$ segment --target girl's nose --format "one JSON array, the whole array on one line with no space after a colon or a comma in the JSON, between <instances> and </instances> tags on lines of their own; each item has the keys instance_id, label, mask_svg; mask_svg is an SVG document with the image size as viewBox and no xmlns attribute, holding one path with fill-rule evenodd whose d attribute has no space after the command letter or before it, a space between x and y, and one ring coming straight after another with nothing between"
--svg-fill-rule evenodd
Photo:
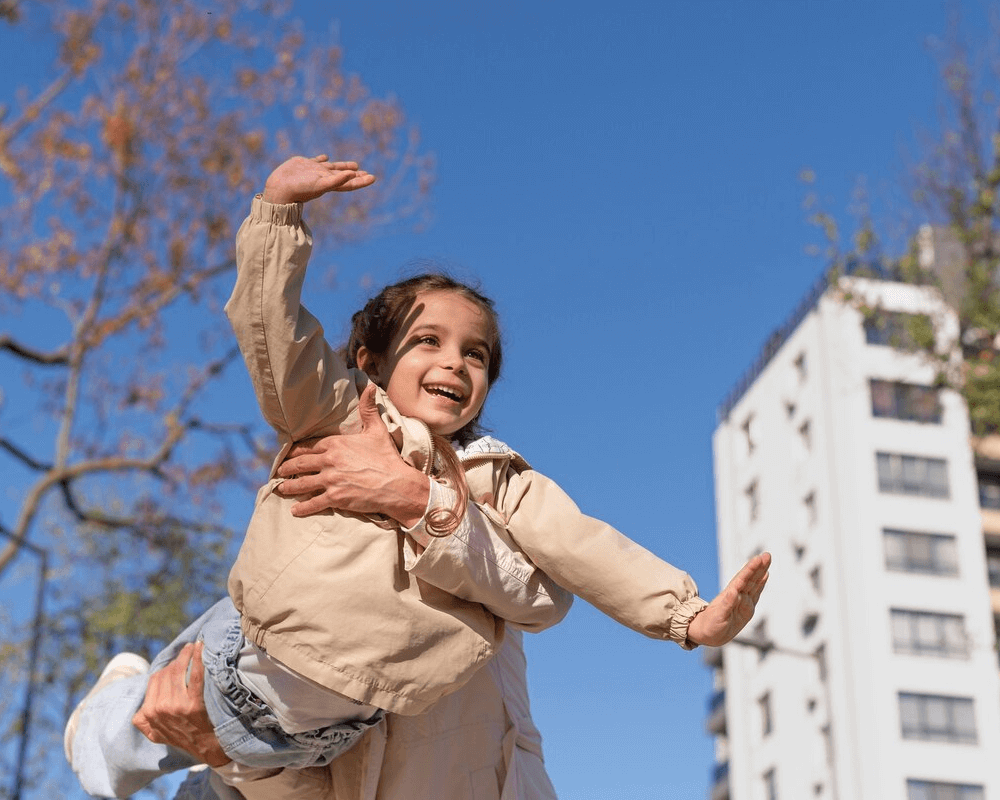
<instances>
[{"instance_id":1,"label":"girl's nose","mask_svg":"<svg viewBox=\"0 0 1000 800\"><path fill-rule=\"evenodd\" d=\"M465 362L460 352L445 349L441 351L442 353L442 365L444 368L458 372L465 370Z\"/></svg>"}]
</instances>

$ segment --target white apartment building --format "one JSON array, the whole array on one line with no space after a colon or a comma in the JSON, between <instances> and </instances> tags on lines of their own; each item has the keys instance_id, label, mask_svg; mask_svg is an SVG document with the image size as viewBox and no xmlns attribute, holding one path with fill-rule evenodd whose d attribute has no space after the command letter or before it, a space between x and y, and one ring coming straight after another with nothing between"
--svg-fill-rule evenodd
<instances>
[{"instance_id":1,"label":"white apartment building","mask_svg":"<svg viewBox=\"0 0 1000 800\"><path fill-rule=\"evenodd\" d=\"M766 549L773 554L771 578L754 621L740 638L751 643L707 651L716 686L707 725L716 738L716 765L710 800L1000 800L1000 686L995 627L1000 616L1000 509L1000 469L1000 447L970 445L968 413L958 393L933 387L935 371L926 359L899 346L910 328L904 315L917 315L934 326L938 342L955 342L957 322L934 289L848 276L835 287L819 282L722 406L713 440L720 575L728 579L752 555Z\"/></svg>"}]
</instances>

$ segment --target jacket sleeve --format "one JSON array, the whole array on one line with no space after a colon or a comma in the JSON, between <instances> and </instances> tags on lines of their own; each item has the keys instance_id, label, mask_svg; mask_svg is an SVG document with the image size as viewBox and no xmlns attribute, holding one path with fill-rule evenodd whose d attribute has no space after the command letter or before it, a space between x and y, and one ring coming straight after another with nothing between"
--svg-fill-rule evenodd
<instances>
[{"instance_id":1,"label":"jacket sleeve","mask_svg":"<svg viewBox=\"0 0 1000 800\"><path fill-rule=\"evenodd\" d=\"M357 372L349 370L325 340L321 323L301 305L301 294L312 243L311 233L302 219L302 204L274 205L257 196L237 235L237 281L225 310L235 333L265 419L279 434L284 450L291 441L336 432L358 399Z\"/></svg>"},{"instance_id":2,"label":"jacket sleeve","mask_svg":"<svg viewBox=\"0 0 1000 800\"><path fill-rule=\"evenodd\" d=\"M565 589L581 597L618 622L651 638L672 640L688 650L687 629L692 617L708 604L697 595L697 587L689 575L659 558L606 523L585 515L555 482L532 470L520 472L510 468L497 507L507 521L507 532L537 567Z\"/></svg>"},{"instance_id":3,"label":"jacket sleeve","mask_svg":"<svg viewBox=\"0 0 1000 800\"><path fill-rule=\"evenodd\" d=\"M466 515L458 529L448 537L432 538L429 545L419 554L412 547L412 540L408 536L404 556L406 569L414 576L464 600L480 603L495 615L518 627L531 632L538 632L554 625L565 617L572 603L572 595L554 582L522 553L499 536L491 519L470 501ZM454 500L454 492L432 480L429 507L450 507ZM417 525L424 526L426 516Z\"/></svg>"}]
</instances>

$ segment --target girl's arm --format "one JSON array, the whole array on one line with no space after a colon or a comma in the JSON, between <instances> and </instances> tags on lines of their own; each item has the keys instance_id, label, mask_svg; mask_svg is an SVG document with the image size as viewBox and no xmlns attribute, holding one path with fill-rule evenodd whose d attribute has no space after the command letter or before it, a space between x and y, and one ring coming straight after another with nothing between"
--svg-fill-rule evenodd
<instances>
[{"instance_id":1,"label":"girl's arm","mask_svg":"<svg viewBox=\"0 0 1000 800\"><path fill-rule=\"evenodd\" d=\"M289 441L336 431L357 398L358 384L364 382L363 376L350 372L324 339L322 326L301 304L302 287L312 244L312 235L302 219L302 203L330 191L350 191L372 184L375 178L359 170L354 162L327 162L324 155L313 159L296 157L279 166L268 179L264 195L253 199L251 212L237 234L237 281L226 309L245 360L264 418L279 432L286 447Z\"/></svg>"},{"instance_id":2,"label":"girl's arm","mask_svg":"<svg viewBox=\"0 0 1000 800\"><path fill-rule=\"evenodd\" d=\"M765 555L755 558L711 606L698 596L697 587L689 575L666 562L604 522L585 515L556 483L531 469L520 472L510 469L498 495L498 509L505 518L509 534L539 568L565 589L585 599L613 619L649 637L671 640L686 648L701 644L719 645L731 639L748 622L766 580L770 557ZM710 615L689 630L692 620L706 613Z\"/></svg>"}]
</instances>

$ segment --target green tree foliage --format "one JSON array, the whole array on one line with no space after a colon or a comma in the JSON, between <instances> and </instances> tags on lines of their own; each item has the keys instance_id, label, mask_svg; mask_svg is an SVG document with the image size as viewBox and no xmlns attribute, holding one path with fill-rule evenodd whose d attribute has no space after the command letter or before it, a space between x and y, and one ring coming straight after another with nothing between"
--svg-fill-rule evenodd
<instances>
[{"instance_id":1,"label":"green tree foliage","mask_svg":"<svg viewBox=\"0 0 1000 800\"><path fill-rule=\"evenodd\" d=\"M28 784L37 797L66 796L60 736L68 712L109 656L123 648L149 653L223 592L235 533L226 521L226 504L240 508L235 525L245 519L271 443L252 404L229 404L226 381L242 368L220 308L232 284L234 231L269 169L294 152L356 159L381 179L374 189L311 209L311 222L344 239L356 239L423 213L432 167L395 100L373 96L359 77L345 72L338 47L312 48L282 2L222 0L33 0L29 3L0 1L0 23L51 56L47 69L9 95L0 110L0 458L6 493L0 505L0 590L24 599L25 614L7 602L0 642L0 775L14 775L14 745L21 739L24 688L34 688ZM31 593L41 551L48 555L44 634L37 669L28 676Z\"/></svg>"},{"instance_id":2,"label":"green tree foliage","mask_svg":"<svg viewBox=\"0 0 1000 800\"><path fill-rule=\"evenodd\" d=\"M962 43L956 21L942 61L943 106L938 131L912 176L913 200L926 225L912 233L907 251L898 257L885 254L865 202L860 203L857 230L845 248L835 218L819 207L813 193L806 200L810 221L821 230L826 249L817 248L831 263L831 281L846 273L867 275L938 287L958 316L961 359L957 365L952 353L938 351L928 317L913 315L903 345L924 353L937 365L938 381L961 392L968 404L973 433L980 436L1000 432L1000 198L1000 99L995 90L1000 73L1000 62L979 69ZM862 308L862 312L879 325L882 309ZM806 172L802 178L810 184L815 176Z\"/></svg>"}]
</instances>

